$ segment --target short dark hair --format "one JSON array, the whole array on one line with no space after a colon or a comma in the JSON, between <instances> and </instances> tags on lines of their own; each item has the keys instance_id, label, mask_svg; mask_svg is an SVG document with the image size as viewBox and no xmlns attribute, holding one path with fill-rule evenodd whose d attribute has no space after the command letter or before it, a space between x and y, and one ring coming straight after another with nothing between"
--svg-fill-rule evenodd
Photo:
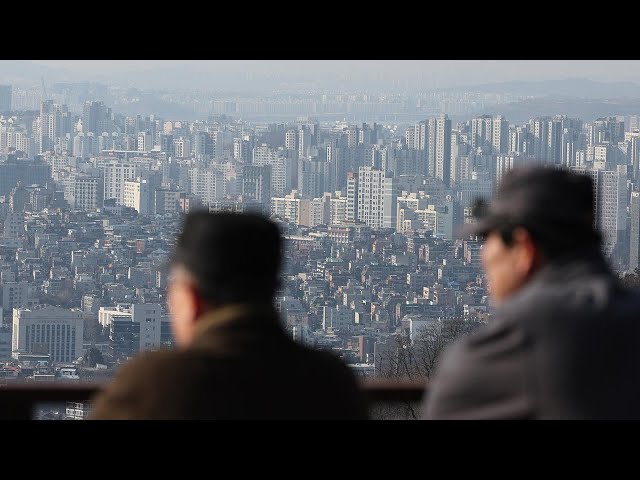
<instances>
[{"instance_id":1,"label":"short dark hair","mask_svg":"<svg viewBox=\"0 0 640 480\"><path fill-rule=\"evenodd\" d=\"M170 263L182 265L191 274L195 277L198 291L205 300L220 304L245 302L252 303L262 303L271 301L280 283L279 278L282 253L282 242L278 226L263 215L244 213L212 213L199 211L190 213L185 218L182 231L178 238Z\"/></svg>"}]
</instances>

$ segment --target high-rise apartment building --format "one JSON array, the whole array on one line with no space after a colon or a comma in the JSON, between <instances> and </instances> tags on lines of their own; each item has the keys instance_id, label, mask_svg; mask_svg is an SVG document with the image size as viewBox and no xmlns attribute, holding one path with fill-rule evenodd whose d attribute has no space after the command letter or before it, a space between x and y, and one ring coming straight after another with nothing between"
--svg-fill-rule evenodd
<instances>
[{"instance_id":1,"label":"high-rise apartment building","mask_svg":"<svg viewBox=\"0 0 640 480\"><path fill-rule=\"evenodd\" d=\"M12 108L12 85L0 85L0 112L6 111L10 111Z\"/></svg>"},{"instance_id":2,"label":"high-rise apartment building","mask_svg":"<svg viewBox=\"0 0 640 480\"><path fill-rule=\"evenodd\" d=\"M9 281L3 283L2 288L2 301L3 307L8 314L10 314L14 308L28 307L34 304L34 300L30 298L29 291L29 283L25 281L13 282L7 282Z\"/></svg>"},{"instance_id":3,"label":"high-rise apartment building","mask_svg":"<svg viewBox=\"0 0 640 480\"><path fill-rule=\"evenodd\" d=\"M172 214L176 214L180 211L179 206L179 201L184 192L164 189L156 189L154 196L154 200L155 204L153 213L157 215Z\"/></svg>"},{"instance_id":4,"label":"high-rise apartment building","mask_svg":"<svg viewBox=\"0 0 640 480\"><path fill-rule=\"evenodd\" d=\"M211 167L194 167L189 169L190 189L190 193L194 195L200 200L203 205L210 205L219 198L224 197L224 173Z\"/></svg>"},{"instance_id":5,"label":"high-rise apartment building","mask_svg":"<svg viewBox=\"0 0 640 480\"><path fill-rule=\"evenodd\" d=\"M498 115L492 118L492 141L491 139L492 150L494 154L504 154L509 153L509 125L507 120L502 115Z\"/></svg>"},{"instance_id":6,"label":"high-rise apartment building","mask_svg":"<svg viewBox=\"0 0 640 480\"><path fill-rule=\"evenodd\" d=\"M523 125L510 128L509 133L509 140L508 153L518 153L522 155L527 154L531 151L530 138L529 133L529 129L528 125Z\"/></svg>"},{"instance_id":7,"label":"high-rise apartment building","mask_svg":"<svg viewBox=\"0 0 640 480\"><path fill-rule=\"evenodd\" d=\"M476 178L477 179L464 180L461 182L459 194L460 205L463 209L472 207L476 201L481 199L488 200L491 198L492 194L493 183L490 179Z\"/></svg>"},{"instance_id":8,"label":"high-rise apartment building","mask_svg":"<svg viewBox=\"0 0 640 480\"><path fill-rule=\"evenodd\" d=\"M486 153L490 153L489 150L493 143L494 132L493 129L493 117L489 115L485 115L471 119L471 134L470 138L471 148L475 150L481 147Z\"/></svg>"},{"instance_id":9,"label":"high-rise apartment building","mask_svg":"<svg viewBox=\"0 0 640 480\"><path fill-rule=\"evenodd\" d=\"M104 132L110 133L112 131L111 108L106 107L104 103L100 101L87 101L83 106L82 124L83 132L85 133L92 132L97 135L99 135Z\"/></svg>"},{"instance_id":10,"label":"high-rise apartment building","mask_svg":"<svg viewBox=\"0 0 640 480\"><path fill-rule=\"evenodd\" d=\"M136 174L136 166L131 163L122 163L115 161L104 164L104 200L115 199L116 205L124 205L125 182L135 180Z\"/></svg>"},{"instance_id":11,"label":"high-rise apartment building","mask_svg":"<svg viewBox=\"0 0 640 480\"><path fill-rule=\"evenodd\" d=\"M152 215L155 208L155 191L161 186L162 176L161 172L149 170L142 170L133 182L129 181L125 182L125 196L124 205L135 209L141 215Z\"/></svg>"},{"instance_id":12,"label":"high-rise apartment building","mask_svg":"<svg viewBox=\"0 0 640 480\"><path fill-rule=\"evenodd\" d=\"M288 222L299 224L301 223L302 211L305 207L308 208L308 199L306 202L302 199L300 194L295 190L283 197L273 197L271 200L271 214L279 217Z\"/></svg>"},{"instance_id":13,"label":"high-rise apartment building","mask_svg":"<svg viewBox=\"0 0 640 480\"><path fill-rule=\"evenodd\" d=\"M3 226L3 236L7 238L16 238L24 235L24 214L21 212L9 212L6 216Z\"/></svg>"},{"instance_id":14,"label":"high-rise apartment building","mask_svg":"<svg viewBox=\"0 0 640 480\"><path fill-rule=\"evenodd\" d=\"M384 200L386 179L384 171L370 167L360 167L358 174L357 219L365 223L372 228L384 228Z\"/></svg>"},{"instance_id":15,"label":"high-rise apartment building","mask_svg":"<svg viewBox=\"0 0 640 480\"><path fill-rule=\"evenodd\" d=\"M38 152L40 153L59 150L59 140L67 134L71 134L71 121L72 117L66 105L54 104L52 100L46 100L41 103L40 114L37 120L37 132L36 137Z\"/></svg>"},{"instance_id":16,"label":"high-rise apartment building","mask_svg":"<svg viewBox=\"0 0 640 480\"><path fill-rule=\"evenodd\" d=\"M629 271L633 272L640 267L640 191L635 191L631 193L630 216L630 235L629 264Z\"/></svg>"},{"instance_id":17,"label":"high-rise apartment building","mask_svg":"<svg viewBox=\"0 0 640 480\"><path fill-rule=\"evenodd\" d=\"M51 182L51 167L43 162L36 160L22 160L10 159L4 162L0 162L0 196L5 196L7 199L13 188L17 186L18 182L22 182L25 185L34 185L32 184L44 185Z\"/></svg>"},{"instance_id":18,"label":"high-rise apartment building","mask_svg":"<svg viewBox=\"0 0 640 480\"><path fill-rule=\"evenodd\" d=\"M354 221L358 219L358 196L359 190L358 177L358 173L350 171L347 174L347 186L346 205L345 220L350 221Z\"/></svg>"},{"instance_id":19,"label":"high-rise apartment building","mask_svg":"<svg viewBox=\"0 0 640 480\"><path fill-rule=\"evenodd\" d=\"M626 218L627 200L626 165L621 165L612 170L576 168L572 169L579 173L590 175L593 181L595 208L595 225L603 235L603 250L606 256L610 256L614 254L618 257L625 257L629 247L626 243Z\"/></svg>"},{"instance_id":20,"label":"high-rise apartment building","mask_svg":"<svg viewBox=\"0 0 640 480\"><path fill-rule=\"evenodd\" d=\"M316 198L321 196L326 191L331 191L333 186L332 181L332 177L331 164L325 161L301 159L298 162L298 190L305 198Z\"/></svg>"},{"instance_id":21,"label":"high-rise apartment building","mask_svg":"<svg viewBox=\"0 0 640 480\"><path fill-rule=\"evenodd\" d=\"M408 151L413 152L418 152L418 155L406 154L401 153L399 158L400 162L399 168L400 172L396 172L397 175L402 174L426 174L428 169L428 161L429 123L428 121L422 121L410 128L405 132L405 141ZM409 165L401 160L409 159L415 162Z\"/></svg>"},{"instance_id":22,"label":"high-rise apartment building","mask_svg":"<svg viewBox=\"0 0 640 480\"><path fill-rule=\"evenodd\" d=\"M493 172L494 172L494 176L493 180L496 187L497 188L505 174L509 171L517 167L525 165L527 158L517 154L511 154L507 155L496 155Z\"/></svg>"},{"instance_id":23,"label":"high-rise apartment building","mask_svg":"<svg viewBox=\"0 0 640 480\"><path fill-rule=\"evenodd\" d=\"M530 154L537 161L541 163L548 163L548 155L550 151L550 142L553 143L549 138L551 118L547 117L537 118L529 120L529 129L531 149Z\"/></svg>"},{"instance_id":24,"label":"high-rise apartment building","mask_svg":"<svg viewBox=\"0 0 640 480\"><path fill-rule=\"evenodd\" d=\"M637 129L625 134L625 139L628 145L627 152L627 162L630 166L631 170L631 178L637 183L640 178L640 130Z\"/></svg>"},{"instance_id":25,"label":"high-rise apartment building","mask_svg":"<svg viewBox=\"0 0 640 480\"><path fill-rule=\"evenodd\" d=\"M250 165L245 165L242 169L242 195L249 199L253 199L260 203L268 206L271 198L271 166L269 165L260 166Z\"/></svg>"},{"instance_id":26,"label":"high-rise apartment building","mask_svg":"<svg viewBox=\"0 0 640 480\"><path fill-rule=\"evenodd\" d=\"M102 207L104 198L104 190L103 186L104 178L88 176L75 176L73 180L74 182L73 186L74 192L73 201L74 199L74 208L78 210L89 211L95 211Z\"/></svg>"},{"instance_id":27,"label":"high-rise apartment building","mask_svg":"<svg viewBox=\"0 0 640 480\"><path fill-rule=\"evenodd\" d=\"M154 145L152 137L149 131L138 132L137 139L137 150L140 152L149 152L153 149Z\"/></svg>"},{"instance_id":28,"label":"high-rise apartment building","mask_svg":"<svg viewBox=\"0 0 640 480\"><path fill-rule=\"evenodd\" d=\"M253 155L252 164L258 166L271 165L271 191L273 195L283 195L291 189L291 181L287 166L287 160L278 149L268 147L268 144L262 144L253 148Z\"/></svg>"},{"instance_id":29,"label":"high-rise apartment building","mask_svg":"<svg viewBox=\"0 0 640 480\"><path fill-rule=\"evenodd\" d=\"M428 123L428 142L427 146L428 158L428 174L443 181L447 186L450 184L451 162L451 121L445 113L435 118L430 119Z\"/></svg>"},{"instance_id":30,"label":"high-rise apartment building","mask_svg":"<svg viewBox=\"0 0 640 480\"><path fill-rule=\"evenodd\" d=\"M131 305L132 321L139 325L139 351L152 350L157 349L161 347L162 316L162 309L161 304L149 303L143 304L135 304Z\"/></svg>"}]
</instances>

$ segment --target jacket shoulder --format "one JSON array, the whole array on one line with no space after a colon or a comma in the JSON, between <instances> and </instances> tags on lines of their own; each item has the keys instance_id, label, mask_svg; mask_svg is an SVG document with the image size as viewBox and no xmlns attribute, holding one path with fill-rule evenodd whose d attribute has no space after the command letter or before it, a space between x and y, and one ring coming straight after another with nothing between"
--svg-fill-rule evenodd
<instances>
[{"instance_id":1,"label":"jacket shoulder","mask_svg":"<svg viewBox=\"0 0 640 480\"><path fill-rule=\"evenodd\" d=\"M296 378L302 380L309 392L316 392L313 396L326 397L323 407L328 418L363 419L368 418L367 400L361 389L358 379L349 366L335 354L295 344L294 348L298 351L298 357L300 361L296 362L295 371L291 373ZM331 398L340 399L340 402L332 402Z\"/></svg>"},{"instance_id":2,"label":"jacket shoulder","mask_svg":"<svg viewBox=\"0 0 640 480\"><path fill-rule=\"evenodd\" d=\"M90 419L127 419L144 418L144 413L150 409L150 403L157 397L162 397L162 390L167 383L159 380L165 379L178 368L177 363L182 357L181 353L174 351L156 351L143 353L129 360L120 367L112 381L95 398Z\"/></svg>"},{"instance_id":3,"label":"jacket shoulder","mask_svg":"<svg viewBox=\"0 0 640 480\"><path fill-rule=\"evenodd\" d=\"M155 373L163 372L176 368L178 362L184 361L184 354L178 351L160 350L142 353L124 363L118 371L116 378L122 380L136 381L139 377L146 378Z\"/></svg>"},{"instance_id":4,"label":"jacket shoulder","mask_svg":"<svg viewBox=\"0 0 640 480\"><path fill-rule=\"evenodd\" d=\"M469 335L458 340L446 350L440 362L435 376L431 382L424 405L423 415L427 418L441 419L452 418L472 418L476 419L503 418L526 418L530 416L533 409L527 360L529 340L522 328L515 322L508 319L495 320Z\"/></svg>"}]
</instances>

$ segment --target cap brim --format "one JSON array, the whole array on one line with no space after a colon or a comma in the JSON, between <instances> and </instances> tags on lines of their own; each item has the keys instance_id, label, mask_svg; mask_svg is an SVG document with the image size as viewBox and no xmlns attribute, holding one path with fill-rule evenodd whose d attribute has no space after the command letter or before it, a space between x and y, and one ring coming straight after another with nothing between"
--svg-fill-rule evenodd
<instances>
[{"instance_id":1,"label":"cap brim","mask_svg":"<svg viewBox=\"0 0 640 480\"><path fill-rule=\"evenodd\" d=\"M486 217L478 220L476 222L463 224L460 228L458 232L460 238L466 238L470 236L478 236L485 235L496 227L497 223L495 219L490 217Z\"/></svg>"}]
</instances>

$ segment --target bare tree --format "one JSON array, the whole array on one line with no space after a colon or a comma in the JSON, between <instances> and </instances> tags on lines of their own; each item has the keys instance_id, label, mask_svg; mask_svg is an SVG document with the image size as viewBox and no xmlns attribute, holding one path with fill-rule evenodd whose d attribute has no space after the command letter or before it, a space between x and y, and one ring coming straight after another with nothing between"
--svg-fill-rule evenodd
<instances>
[{"instance_id":1,"label":"bare tree","mask_svg":"<svg viewBox=\"0 0 640 480\"><path fill-rule=\"evenodd\" d=\"M416 333L412 339L407 334L398 334L393 336L390 344L375 361L381 364L376 366L376 375L386 378L394 378L401 380L427 381L435 373L440 356L447 346L457 339L475 330L482 322L475 318L466 319L462 317L439 319ZM412 405L408 401L394 407L377 406L371 413L376 418L396 418L400 417L417 419L416 405Z\"/></svg>"},{"instance_id":2,"label":"bare tree","mask_svg":"<svg viewBox=\"0 0 640 480\"><path fill-rule=\"evenodd\" d=\"M623 285L628 288L635 289L640 288L640 271L637 267L633 273L628 273L624 274L621 278Z\"/></svg>"}]
</instances>

